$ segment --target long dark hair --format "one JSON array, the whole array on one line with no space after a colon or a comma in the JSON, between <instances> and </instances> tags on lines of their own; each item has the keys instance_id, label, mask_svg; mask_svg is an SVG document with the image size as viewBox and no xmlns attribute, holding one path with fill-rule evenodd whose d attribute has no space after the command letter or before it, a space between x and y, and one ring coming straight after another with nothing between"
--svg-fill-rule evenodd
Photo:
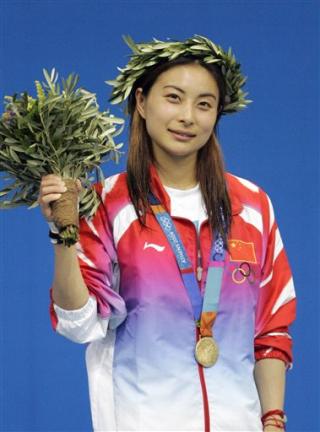
<instances>
[{"instance_id":1,"label":"long dark hair","mask_svg":"<svg viewBox=\"0 0 320 432\"><path fill-rule=\"evenodd\" d=\"M217 127L221 114L225 93L225 83L219 68L213 64L207 64L193 57L180 57L172 61L159 63L142 75L134 84L128 100L128 112L130 116L129 149L127 164L127 181L130 197L140 222L145 225L145 215L149 208L148 197L150 190L150 183L149 170L150 164L154 162L151 139L146 129L146 122L140 115L136 107L135 90L141 86L144 96L146 96L160 74L175 66L198 63L211 73L217 84L219 91L219 102L217 119L211 135L207 142L198 152L196 173L206 208L210 225L213 231L217 230L223 237L226 242L231 223L231 205L226 185L222 153L217 138Z\"/></svg>"}]
</instances>

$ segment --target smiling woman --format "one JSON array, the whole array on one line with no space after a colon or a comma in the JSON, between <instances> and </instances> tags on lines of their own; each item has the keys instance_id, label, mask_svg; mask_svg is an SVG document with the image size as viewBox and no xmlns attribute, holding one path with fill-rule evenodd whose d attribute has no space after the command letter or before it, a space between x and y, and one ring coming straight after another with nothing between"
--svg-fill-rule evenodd
<instances>
[{"instance_id":1,"label":"smiling woman","mask_svg":"<svg viewBox=\"0 0 320 432\"><path fill-rule=\"evenodd\" d=\"M146 211L148 204L147 195L150 183L148 165L153 162L157 167L158 173L164 184L181 189L187 189L199 182L212 231L217 228L225 238L224 223L228 229L230 222L230 201L227 192L221 151L215 134L218 122L226 105L226 83L219 68L214 64L207 64L195 57L188 57L180 57L170 62L160 62L135 82L129 99L128 108L131 115L131 130L128 160L128 185L131 198L137 212L139 213L139 205L143 204L142 216ZM218 208L223 208L223 216ZM137 185L142 185L139 191Z\"/></svg>"},{"instance_id":2,"label":"smiling woman","mask_svg":"<svg viewBox=\"0 0 320 432\"><path fill-rule=\"evenodd\" d=\"M55 246L55 276L52 289L51 316L54 330L77 343L89 343L86 358L94 429L104 431L282 431L286 420L283 412L285 371L292 363L292 342L288 328L295 316L295 293L290 269L270 200L263 190L249 181L225 172L216 130L221 115L240 110L248 103L242 90L245 80L231 51L226 52L205 37L197 36L182 42L154 42L138 45L127 39L134 53L128 64L113 83L114 87L111 100L116 103L128 99L130 134L127 172L118 174L94 186L102 201L94 218L80 220L80 243L69 248L58 242ZM56 175L43 178L39 199L44 215L51 221L50 205L55 199L55 193L63 193L63 184Z\"/></svg>"},{"instance_id":3,"label":"smiling woman","mask_svg":"<svg viewBox=\"0 0 320 432\"><path fill-rule=\"evenodd\" d=\"M143 90L140 86L136 91L137 107L139 113L146 123L146 129L152 140L152 149L160 177L165 185L185 189L195 186L197 182L196 173L196 167L197 153L208 141L213 131L217 119L219 92L215 79L206 69L197 64L187 64L173 67L160 75L147 96L143 96ZM175 177L166 179L166 176L172 177L172 166L173 164L181 176L180 180Z\"/></svg>"}]
</instances>

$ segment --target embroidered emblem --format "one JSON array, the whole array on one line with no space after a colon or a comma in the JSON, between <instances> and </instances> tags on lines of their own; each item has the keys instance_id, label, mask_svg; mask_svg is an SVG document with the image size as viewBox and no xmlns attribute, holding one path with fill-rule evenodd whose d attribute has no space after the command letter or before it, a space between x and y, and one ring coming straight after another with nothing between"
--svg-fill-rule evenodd
<instances>
[{"instance_id":1,"label":"embroidered emblem","mask_svg":"<svg viewBox=\"0 0 320 432\"><path fill-rule=\"evenodd\" d=\"M253 242L245 242L241 240L235 239L230 239L228 243L229 245L230 261L233 262L245 262L255 264L257 263L255 251L254 244Z\"/></svg>"},{"instance_id":2,"label":"embroidered emblem","mask_svg":"<svg viewBox=\"0 0 320 432\"><path fill-rule=\"evenodd\" d=\"M242 262L241 264L232 271L232 278L233 282L237 284L241 284L245 282L247 280L250 284L254 284L256 279L254 270L253 270L248 262Z\"/></svg>"},{"instance_id":3,"label":"embroidered emblem","mask_svg":"<svg viewBox=\"0 0 320 432\"><path fill-rule=\"evenodd\" d=\"M145 242L143 250L147 249L148 248L152 248L159 252L162 252L165 248L165 246L161 246L156 244Z\"/></svg>"}]
</instances>

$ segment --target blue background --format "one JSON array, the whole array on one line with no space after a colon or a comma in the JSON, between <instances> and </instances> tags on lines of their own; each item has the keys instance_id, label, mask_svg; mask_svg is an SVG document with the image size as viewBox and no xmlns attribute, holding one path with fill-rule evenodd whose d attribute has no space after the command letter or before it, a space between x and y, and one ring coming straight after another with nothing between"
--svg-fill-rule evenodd
<instances>
[{"instance_id":1,"label":"blue background","mask_svg":"<svg viewBox=\"0 0 320 432\"><path fill-rule=\"evenodd\" d=\"M121 34L129 34L137 41L146 41L153 37L182 39L195 34L206 35L226 48L231 45L242 65L244 73L249 76L247 88L254 103L240 114L223 117L220 128L220 137L228 169L236 174L254 181L268 192L275 206L277 218L293 270L299 303L297 320L292 329L294 340L294 368L287 375L286 409L289 418L288 431L319 431L319 189L319 5L318 1L103 1L30 1L0 0L0 69L0 97L26 90L34 94L34 79L42 79L42 69L55 67L64 78L72 71L79 73L81 85L97 94L101 109L106 109L110 88L103 82L117 75L116 67L125 65L129 50L121 39ZM0 211L0 411L0 431L89 431L91 426L83 346L73 344L52 332L48 314L48 292L53 276L53 252L47 236L48 229L38 210L19 209ZM119 166L109 165L104 168L105 174L111 174L125 167L125 156ZM126 141L126 132L120 139ZM116 108L115 115L122 115Z\"/></svg>"}]
</instances>

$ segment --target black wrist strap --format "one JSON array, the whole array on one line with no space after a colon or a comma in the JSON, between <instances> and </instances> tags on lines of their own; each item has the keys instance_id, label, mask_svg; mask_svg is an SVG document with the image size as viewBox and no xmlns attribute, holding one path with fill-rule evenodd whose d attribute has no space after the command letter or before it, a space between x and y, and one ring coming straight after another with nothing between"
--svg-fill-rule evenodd
<instances>
[{"instance_id":1,"label":"black wrist strap","mask_svg":"<svg viewBox=\"0 0 320 432\"><path fill-rule=\"evenodd\" d=\"M59 233L54 233L50 231L49 232L49 237L51 238L51 242L54 244L63 244L63 241L60 236Z\"/></svg>"}]
</instances>

